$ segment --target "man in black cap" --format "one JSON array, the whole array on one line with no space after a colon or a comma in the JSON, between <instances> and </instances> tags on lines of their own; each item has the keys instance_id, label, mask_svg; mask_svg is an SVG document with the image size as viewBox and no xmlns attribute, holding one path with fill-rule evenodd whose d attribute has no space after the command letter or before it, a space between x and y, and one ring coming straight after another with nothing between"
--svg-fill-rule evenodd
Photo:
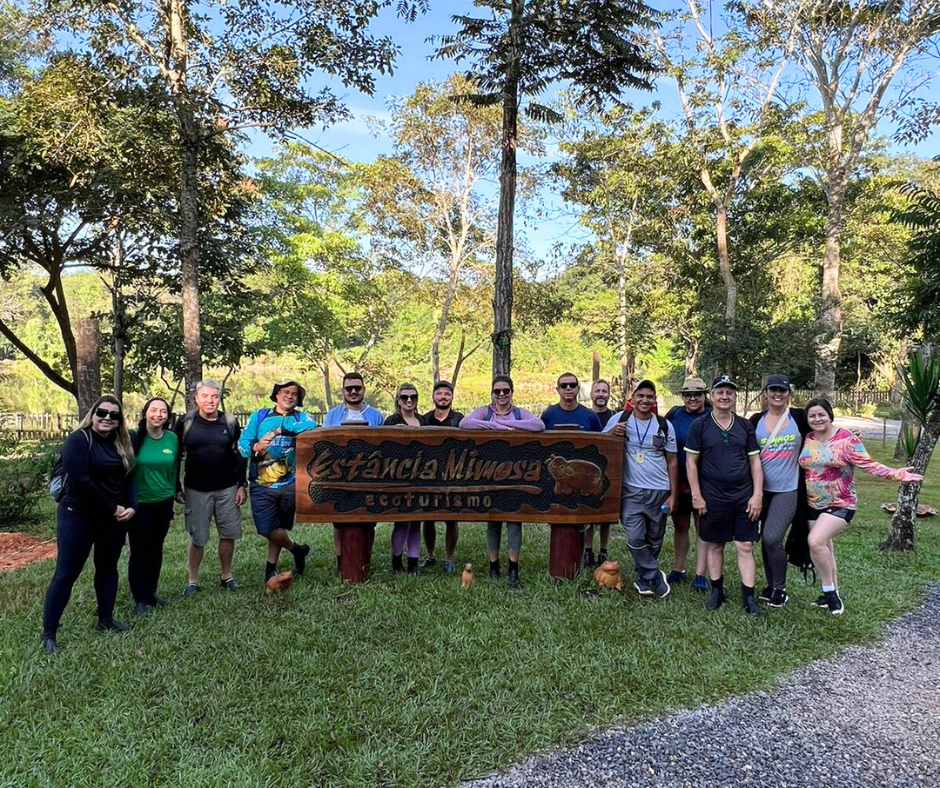
<instances>
[{"instance_id":1,"label":"man in black cap","mask_svg":"<svg viewBox=\"0 0 940 788\"><path fill-rule=\"evenodd\" d=\"M754 543L760 540L760 516L762 507L763 479L759 448L753 427L746 419L738 417L735 412L737 385L730 375L724 374L715 378L711 387L712 413L696 420L690 427L685 446L687 457L687 471L693 506L700 516L699 536L706 544L709 574L712 582L712 591L705 607L716 610L725 600L723 580L723 556L725 544L730 541L734 542L742 585L742 605L745 612L754 615L766 615L765 611L757 604L754 595L756 569L753 551Z\"/></svg>"},{"instance_id":2,"label":"man in black cap","mask_svg":"<svg viewBox=\"0 0 940 788\"><path fill-rule=\"evenodd\" d=\"M459 428L460 421L464 418L463 414L452 409L454 392L452 384L448 381L442 380L435 383L432 394L434 409L423 415L428 426ZM453 556L459 536L458 522L445 522L445 557L442 563L442 571L446 574L454 574ZM420 564L421 568L428 568L436 565L436 523L432 521L424 521L423 530L426 552L426 559Z\"/></svg>"},{"instance_id":3,"label":"man in black cap","mask_svg":"<svg viewBox=\"0 0 940 788\"><path fill-rule=\"evenodd\" d=\"M277 573L277 563L282 548L293 554L296 574L303 574L309 546L295 543L287 533L293 528L295 513L295 452L297 435L317 427L316 421L308 414L300 410L306 393L304 388L295 380L287 380L274 385L270 398L275 407L264 407L252 413L238 443L239 452L250 460L249 473L251 510L256 529L268 541L266 566L264 576L266 581Z\"/></svg>"}]
</instances>

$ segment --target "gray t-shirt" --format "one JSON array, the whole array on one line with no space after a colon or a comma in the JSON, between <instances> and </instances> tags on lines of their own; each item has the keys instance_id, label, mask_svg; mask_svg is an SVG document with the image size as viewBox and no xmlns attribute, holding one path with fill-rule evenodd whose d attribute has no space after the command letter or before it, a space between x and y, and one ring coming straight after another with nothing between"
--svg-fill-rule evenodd
<instances>
[{"instance_id":1,"label":"gray t-shirt","mask_svg":"<svg viewBox=\"0 0 940 788\"><path fill-rule=\"evenodd\" d=\"M637 420L632 412L626 422L626 432L624 438L624 458L623 483L630 486L651 490L670 490L670 485L665 452L677 453L677 445L674 429L667 420L665 436L661 431L659 421L654 413L649 421Z\"/></svg>"},{"instance_id":2,"label":"gray t-shirt","mask_svg":"<svg viewBox=\"0 0 940 788\"><path fill-rule=\"evenodd\" d=\"M767 414L761 417L756 426L756 437L761 450L761 461L764 478L764 490L768 492L786 492L798 490L799 464L799 457L801 445L801 437L797 424L788 411L784 416L787 420L774 437L770 447L766 446L772 430L767 428L766 423Z\"/></svg>"}]
</instances>

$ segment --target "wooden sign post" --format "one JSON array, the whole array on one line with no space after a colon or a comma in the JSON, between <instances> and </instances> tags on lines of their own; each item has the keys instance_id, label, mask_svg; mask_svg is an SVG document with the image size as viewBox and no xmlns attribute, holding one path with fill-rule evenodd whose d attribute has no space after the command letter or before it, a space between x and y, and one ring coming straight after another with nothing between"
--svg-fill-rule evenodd
<instances>
[{"instance_id":1,"label":"wooden sign post","mask_svg":"<svg viewBox=\"0 0 940 788\"><path fill-rule=\"evenodd\" d=\"M344 580L359 582L368 574L371 558L370 532L376 522L434 520L501 522L542 522L552 524L550 555L551 576L571 579L580 568L582 524L618 521L622 465L622 438L592 433L465 430L442 428L348 428L317 429L297 436L297 521L332 523L340 528L341 550L340 572Z\"/></svg>"}]
</instances>

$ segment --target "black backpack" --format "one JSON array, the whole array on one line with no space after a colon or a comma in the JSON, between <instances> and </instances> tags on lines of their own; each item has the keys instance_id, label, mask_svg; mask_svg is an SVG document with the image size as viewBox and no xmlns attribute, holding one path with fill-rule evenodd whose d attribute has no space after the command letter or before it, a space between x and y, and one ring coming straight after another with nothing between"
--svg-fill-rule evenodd
<instances>
[{"instance_id":1,"label":"black backpack","mask_svg":"<svg viewBox=\"0 0 940 788\"><path fill-rule=\"evenodd\" d=\"M55 460L51 472L48 490L50 495L55 502L60 502L65 494L68 477L62 458L61 449ZM90 449L92 445L92 438L90 434L86 429L82 430L88 441L88 448Z\"/></svg>"}]
</instances>

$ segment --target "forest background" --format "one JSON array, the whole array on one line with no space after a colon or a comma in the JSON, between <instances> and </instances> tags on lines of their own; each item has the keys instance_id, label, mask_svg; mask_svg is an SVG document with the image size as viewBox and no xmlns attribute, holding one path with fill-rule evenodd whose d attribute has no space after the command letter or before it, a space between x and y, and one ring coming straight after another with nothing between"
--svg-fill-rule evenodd
<instances>
[{"instance_id":1,"label":"forest background","mask_svg":"<svg viewBox=\"0 0 940 788\"><path fill-rule=\"evenodd\" d=\"M349 5L348 17L315 0L282 12L260 1L244 4L241 15L174 2L116 4L77 1L0 6L0 274L0 410L55 413L75 410L78 373L76 325L84 317L98 320L104 391L115 390L133 405L152 393L184 395L187 249L197 248L201 362L226 384L226 408L246 411L267 398L273 380L297 376L307 385L310 410L330 407L343 370L363 371L373 400L387 411L398 382L415 382L426 401L435 378L455 379L461 407L488 400L494 325L492 308L505 108L495 101L453 100L486 94L485 68L446 59L448 36L466 28L474 7L462 3L454 20L421 4ZM925 338L912 211L939 188L940 164L929 158L938 111L929 93L937 69L936 4L795 4L789 25L766 10L788 4L689 5L640 11L621 32L645 58L631 89L588 107L571 75L545 64L529 93L520 95L518 194L513 258L512 365L519 403L550 403L557 374L569 370L589 380L593 351L617 391L646 376L675 391L686 374L731 371L753 390L768 371L785 371L798 388L883 389L896 385L896 366ZM404 84L390 70L395 58L420 62L433 79ZM186 155L198 156L197 205L186 205ZM500 19L524 4L489 2L477 6L478 17ZM179 107L198 93L194 144ZM265 25L298 33L291 50L280 38L266 48ZM366 126L377 143L343 146L336 140ZM384 91L371 113L349 110L356 96ZM188 51L192 62L185 95L176 81ZM293 13L318 20L303 40ZM529 3L533 16L555 6ZM388 31L408 39L405 52ZM253 61L236 59L255 45Z\"/></svg>"}]
</instances>

